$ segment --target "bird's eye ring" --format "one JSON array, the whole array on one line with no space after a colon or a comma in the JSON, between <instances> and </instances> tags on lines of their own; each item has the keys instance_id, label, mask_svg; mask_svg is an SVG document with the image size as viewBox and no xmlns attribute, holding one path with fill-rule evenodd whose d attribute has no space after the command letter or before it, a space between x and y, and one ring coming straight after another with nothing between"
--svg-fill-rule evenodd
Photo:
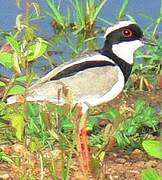
<instances>
[{"instance_id":1,"label":"bird's eye ring","mask_svg":"<svg viewBox=\"0 0 162 180\"><path fill-rule=\"evenodd\" d=\"M122 33L123 37L132 37L132 33L133 34L131 30L129 29L125 29L121 31L123 32Z\"/></svg>"}]
</instances>

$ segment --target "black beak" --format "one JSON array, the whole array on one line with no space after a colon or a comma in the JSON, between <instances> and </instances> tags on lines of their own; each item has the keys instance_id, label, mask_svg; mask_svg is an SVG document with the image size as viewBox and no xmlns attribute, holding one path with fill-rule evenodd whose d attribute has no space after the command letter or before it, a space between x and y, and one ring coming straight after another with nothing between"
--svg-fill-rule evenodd
<instances>
[{"instance_id":1,"label":"black beak","mask_svg":"<svg viewBox=\"0 0 162 180\"><path fill-rule=\"evenodd\" d=\"M157 46L156 42L153 41L153 40L145 38L144 36L142 39L141 39L143 44L149 45L152 46Z\"/></svg>"}]
</instances>

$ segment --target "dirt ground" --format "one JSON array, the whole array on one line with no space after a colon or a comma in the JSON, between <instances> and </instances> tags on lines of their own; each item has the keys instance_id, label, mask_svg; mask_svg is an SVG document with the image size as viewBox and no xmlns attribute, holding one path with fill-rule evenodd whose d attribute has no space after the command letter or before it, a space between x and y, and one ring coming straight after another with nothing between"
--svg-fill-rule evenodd
<instances>
[{"instance_id":1,"label":"dirt ground","mask_svg":"<svg viewBox=\"0 0 162 180\"><path fill-rule=\"evenodd\" d=\"M100 174L97 179L102 180L141 180L141 174L142 170L148 167L156 168L160 174L162 171L162 165L160 161L154 158L147 156L143 151L136 149L129 155L121 151L108 153L108 154L103 163ZM30 153L22 144L18 144L11 146L6 145L0 146L4 151L12 156L14 162L19 160L20 162L8 164L3 162L0 163L0 179L13 180L17 180L24 176L24 179L33 179L32 176L39 180L43 178L45 180L51 180L53 179L50 174L49 170L44 164L44 167L41 167L41 159L38 155ZM46 150L45 152L42 152L42 158L46 160L46 162L51 161L52 158L55 163L55 167L57 175L58 175L58 179L62 179L61 176L61 167L62 169L61 160L57 157L59 157L60 151L58 150L54 152ZM79 164L76 158L74 158L72 168L70 180L84 180L84 176L80 170ZM92 180L96 180L95 172L92 172L92 175L88 179ZM56 157L58 158L56 161Z\"/></svg>"}]
</instances>

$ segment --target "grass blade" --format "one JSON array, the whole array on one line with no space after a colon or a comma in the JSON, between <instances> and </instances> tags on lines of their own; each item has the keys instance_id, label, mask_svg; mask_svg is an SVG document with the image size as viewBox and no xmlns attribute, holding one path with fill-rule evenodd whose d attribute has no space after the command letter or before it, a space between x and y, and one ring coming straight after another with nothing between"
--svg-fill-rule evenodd
<instances>
[{"instance_id":1,"label":"grass blade","mask_svg":"<svg viewBox=\"0 0 162 180\"><path fill-rule=\"evenodd\" d=\"M118 15L118 19L122 19L125 15L126 10L128 6L129 0L125 0L120 11Z\"/></svg>"},{"instance_id":2,"label":"grass blade","mask_svg":"<svg viewBox=\"0 0 162 180\"><path fill-rule=\"evenodd\" d=\"M159 26L162 21L162 0L161 1L160 14L158 18L156 19L156 23L153 31L152 36L155 36L155 34Z\"/></svg>"},{"instance_id":3,"label":"grass blade","mask_svg":"<svg viewBox=\"0 0 162 180\"><path fill-rule=\"evenodd\" d=\"M101 0L101 3L97 5L95 9L93 10L95 10L93 15L91 19L92 24L95 20L96 20L99 13L103 7L107 2L107 0L103 0L102 2Z\"/></svg>"},{"instance_id":4,"label":"grass blade","mask_svg":"<svg viewBox=\"0 0 162 180\"><path fill-rule=\"evenodd\" d=\"M59 24L64 28L65 28L65 17L62 15L61 14L59 10L59 4L57 7L56 4L55 5L54 1L50 0L46 0L48 6L52 12L53 13L45 12L50 16Z\"/></svg>"},{"instance_id":5,"label":"grass blade","mask_svg":"<svg viewBox=\"0 0 162 180\"><path fill-rule=\"evenodd\" d=\"M77 20L79 24L82 28L85 27L85 12L84 5L83 7L82 1L78 0L74 0L74 7L76 11Z\"/></svg>"}]
</instances>

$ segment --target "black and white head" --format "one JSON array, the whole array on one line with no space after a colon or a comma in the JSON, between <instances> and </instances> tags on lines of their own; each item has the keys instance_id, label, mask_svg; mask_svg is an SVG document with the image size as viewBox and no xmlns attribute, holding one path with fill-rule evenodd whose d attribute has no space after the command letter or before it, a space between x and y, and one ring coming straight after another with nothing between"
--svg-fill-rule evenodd
<instances>
[{"instance_id":1,"label":"black and white head","mask_svg":"<svg viewBox=\"0 0 162 180\"><path fill-rule=\"evenodd\" d=\"M143 32L137 24L133 22L129 21L121 21L119 22L113 26L109 27L106 31L104 37L106 38L104 48L102 48L106 51L112 51L112 53L126 62L130 64L133 64L133 55L136 50L144 45Z\"/></svg>"}]
</instances>

